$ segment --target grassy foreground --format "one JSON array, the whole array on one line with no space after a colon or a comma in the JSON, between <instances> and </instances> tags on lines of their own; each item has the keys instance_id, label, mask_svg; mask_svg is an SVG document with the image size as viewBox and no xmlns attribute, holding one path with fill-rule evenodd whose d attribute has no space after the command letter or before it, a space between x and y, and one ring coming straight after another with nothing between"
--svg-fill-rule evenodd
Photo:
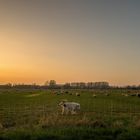
<instances>
[{"instance_id":1,"label":"grassy foreground","mask_svg":"<svg viewBox=\"0 0 140 140\"><path fill-rule=\"evenodd\" d=\"M60 93L60 91L46 90L21 90L12 89L8 90L0 90L0 140L47 140L45 139L53 140L51 139L60 140L70 140L68 139L77 140L87 139L104 140L136 140L140 139L140 98L133 96L122 96L122 94L130 93L133 94L140 91L113 90L71 90L67 93L61 94L53 94L56 93ZM58 103L64 99L71 101L79 102L81 105L81 111L76 115L61 115L60 110ZM75 96L76 91L80 93L80 97ZM107 92L110 96L105 96ZM96 98L92 96L96 94Z\"/></svg>"},{"instance_id":2,"label":"grassy foreground","mask_svg":"<svg viewBox=\"0 0 140 140\"><path fill-rule=\"evenodd\" d=\"M139 130L119 129L99 128L83 127L75 127L73 128L70 127L66 128L51 128L47 129L31 130L14 130L6 132L1 132L0 135L0 139L3 140L48 140L46 139L51 140L139 140L140 138L140 132Z\"/></svg>"}]
</instances>

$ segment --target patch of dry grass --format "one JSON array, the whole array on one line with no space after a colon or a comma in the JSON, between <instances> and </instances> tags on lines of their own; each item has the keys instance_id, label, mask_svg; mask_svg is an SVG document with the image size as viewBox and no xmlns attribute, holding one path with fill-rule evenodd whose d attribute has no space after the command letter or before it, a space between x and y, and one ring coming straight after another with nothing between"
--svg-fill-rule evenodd
<instances>
[{"instance_id":1,"label":"patch of dry grass","mask_svg":"<svg viewBox=\"0 0 140 140\"><path fill-rule=\"evenodd\" d=\"M24 96L27 97L27 98L39 96L41 94L32 94Z\"/></svg>"}]
</instances>

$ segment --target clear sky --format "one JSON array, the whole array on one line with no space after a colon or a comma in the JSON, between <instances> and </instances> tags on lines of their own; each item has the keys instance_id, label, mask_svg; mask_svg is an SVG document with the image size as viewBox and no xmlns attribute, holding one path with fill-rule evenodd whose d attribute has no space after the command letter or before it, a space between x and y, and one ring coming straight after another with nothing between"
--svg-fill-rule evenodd
<instances>
[{"instance_id":1,"label":"clear sky","mask_svg":"<svg viewBox=\"0 0 140 140\"><path fill-rule=\"evenodd\" d=\"M16 83L34 83L42 84L47 80L53 79L60 83L79 81L87 82L88 81L107 81L113 85L140 84L140 5L140 0L0 0L0 84L9 82Z\"/></svg>"}]
</instances>

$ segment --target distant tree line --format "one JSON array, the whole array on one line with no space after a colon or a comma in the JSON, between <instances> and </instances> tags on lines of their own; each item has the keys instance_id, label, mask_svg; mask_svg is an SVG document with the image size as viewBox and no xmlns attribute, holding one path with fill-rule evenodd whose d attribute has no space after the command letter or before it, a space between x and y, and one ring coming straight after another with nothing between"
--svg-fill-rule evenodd
<instances>
[{"instance_id":1,"label":"distant tree line","mask_svg":"<svg viewBox=\"0 0 140 140\"><path fill-rule=\"evenodd\" d=\"M32 84L11 84L11 83L0 85L0 89L9 89L13 88L18 89L130 89L135 90L140 89L140 85L138 86L135 85L129 86L130 85L122 87L116 86L110 86L108 82L86 82L88 83L82 82L76 82L61 84L57 84L55 80L49 80L51 81L46 81L44 85L38 85L34 83Z\"/></svg>"},{"instance_id":2,"label":"distant tree line","mask_svg":"<svg viewBox=\"0 0 140 140\"><path fill-rule=\"evenodd\" d=\"M72 83L67 83L62 86L66 88L71 88L78 89L76 88L81 89L94 89L98 88L101 89L105 89L110 88L109 83L107 82L87 82L89 83L81 82L74 82Z\"/></svg>"}]
</instances>

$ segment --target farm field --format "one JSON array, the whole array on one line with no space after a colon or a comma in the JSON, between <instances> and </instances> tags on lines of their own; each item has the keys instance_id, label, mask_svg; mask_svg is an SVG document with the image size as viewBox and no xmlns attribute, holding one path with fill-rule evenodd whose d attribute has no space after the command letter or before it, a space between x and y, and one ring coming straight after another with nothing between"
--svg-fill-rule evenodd
<instances>
[{"instance_id":1,"label":"farm field","mask_svg":"<svg viewBox=\"0 0 140 140\"><path fill-rule=\"evenodd\" d=\"M60 90L44 90L38 89L34 90L12 89L1 89L0 92L0 139L129 139L140 139L139 129L140 131L140 98L136 96L131 95L135 94L140 92L133 90L129 91L120 89L96 90L64 90L62 94ZM69 115L61 115L61 109L58 105L60 101L65 100L81 103L81 110L75 115L67 114ZM76 92L80 94L80 96L75 96ZM128 96L122 96L122 94L126 95Z\"/></svg>"}]
</instances>

